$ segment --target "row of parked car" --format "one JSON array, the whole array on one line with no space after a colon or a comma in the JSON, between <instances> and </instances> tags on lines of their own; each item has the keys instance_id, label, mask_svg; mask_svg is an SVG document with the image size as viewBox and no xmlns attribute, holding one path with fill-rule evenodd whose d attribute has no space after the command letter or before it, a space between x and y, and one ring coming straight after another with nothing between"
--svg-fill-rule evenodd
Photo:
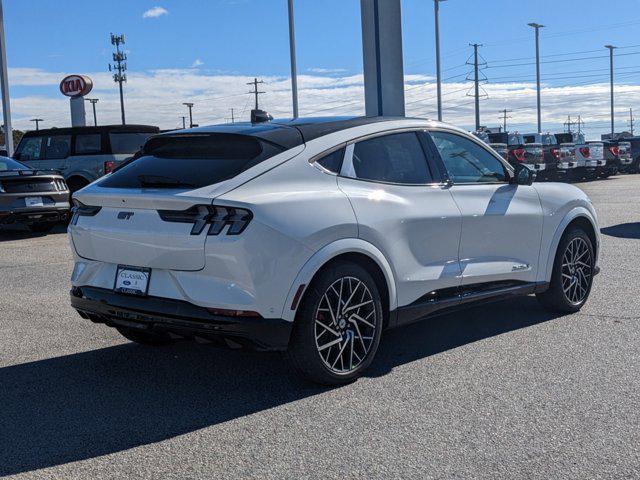
<instances>
[{"instance_id":1,"label":"row of parked car","mask_svg":"<svg viewBox=\"0 0 640 480\"><path fill-rule=\"evenodd\" d=\"M97 179L111 172L126 159L135 154L150 136L160 131L158 127L143 125L117 125L113 126L56 128L25 132L12 158L0 157L0 225L15 224L24 224L33 231L42 232L49 230L58 222L68 220L70 209L70 195Z\"/></svg>"},{"instance_id":2,"label":"row of parked car","mask_svg":"<svg viewBox=\"0 0 640 480\"><path fill-rule=\"evenodd\" d=\"M631 137L612 140L586 141L584 135L576 132L564 133L531 133L527 134L504 132L477 131L475 135L489 145L512 165L521 164L537 172L537 180L564 181L574 181L604 178L620 173L638 173L640 165L640 137Z\"/></svg>"}]
</instances>

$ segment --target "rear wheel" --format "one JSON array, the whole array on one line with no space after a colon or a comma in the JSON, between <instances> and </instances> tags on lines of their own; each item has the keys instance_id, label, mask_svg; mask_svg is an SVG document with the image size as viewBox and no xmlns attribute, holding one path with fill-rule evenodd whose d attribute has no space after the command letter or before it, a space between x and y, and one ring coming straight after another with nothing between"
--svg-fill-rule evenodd
<instances>
[{"instance_id":1,"label":"rear wheel","mask_svg":"<svg viewBox=\"0 0 640 480\"><path fill-rule=\"evenodd\" d=\"M548 309L557 312L571 313L580 310L587 300L591 289L595 264L594 247L587 233L581 227L573 227L563 235L556 253L550 285L548 290L537 295L538 300Z\"/></svg>"},{"instance_id":2,"label":"rear wheel","mask_svg":"<svg viewBox=\"0 0 640 480\"><path fill-rule=\"evenodd\" d=\"M297 371L307 379L320 384L338 385L350 382L358 378L372 362L379 344L383 325L383 313L379 291L371 275L362 267L353 263L341 263L323 270L309 287L298 310L290 343L288 355Z\"/></svg>"},{"instance_id":3,"label":"rear wheel","mask_svg":"<svg viewBox=\"0 0 640 480\"><path fill-rule=\"evenodd\" d=\"M131 341L139 344L151 346L162 346L172 344L176 342L166 334L159 333L143 330L134 329L125 327L116 327L119 333L126 338Z\"/></svg>"}]
</instances>

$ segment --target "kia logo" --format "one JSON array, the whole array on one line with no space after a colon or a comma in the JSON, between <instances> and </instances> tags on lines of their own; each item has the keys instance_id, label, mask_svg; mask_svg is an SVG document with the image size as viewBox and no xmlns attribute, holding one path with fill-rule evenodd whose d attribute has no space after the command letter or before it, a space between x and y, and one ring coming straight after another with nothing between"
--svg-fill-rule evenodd
<instances>
[{"instance_id":1,"label":"kia logo","mask_svg":"<svg viewBox=\"0 0 640 480\"><path fill-rule=\"evenodd\" d=\"M71 97L78 97L87 95L91 90L93 86L92 80L88 77L84 75L69 75L62 80L60 84L60 90L63 95Z\"/></svg>"},{"instance_id":2,"label":"kia logo","mask_svg":"<svg viewBox=\"0 0 640 480\"><path fill-rule=\"evenodd\" d=\"M129 220L134 214L134 212L127 212L123 211L118 213L118 217L117 218L121 220Z\"/></svg>"}]
</instances>

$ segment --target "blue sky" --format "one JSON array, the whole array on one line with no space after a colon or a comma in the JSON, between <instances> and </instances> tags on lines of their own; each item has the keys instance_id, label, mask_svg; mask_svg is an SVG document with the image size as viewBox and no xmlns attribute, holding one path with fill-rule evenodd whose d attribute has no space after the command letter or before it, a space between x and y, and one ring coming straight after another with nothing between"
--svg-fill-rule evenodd
<instances>
[{"instance_id":1,"label":"blue sky","mask_svg":"<svg viewBox=\"0 0 640 480\"><path fill-rule=\"evenodd\" d=\"M128 0L71 2L67 0L4 0L5 24L15 122L23 129L34 115L47 119L48 126L68 124L68 107L56 84L65 73L86 73L95 78L101 121L117 122L117 91L106 70L111 54L109 32L126 32L130 81L125 87L131 119L171 128L180 121L183 100L196 102L195 116L200 123L226 120L228 109L246 110L245 80L257 75L266 79L264 102L277 116L286 116L291 109L287 94L289 67L286 0ZM621 87L617 97L618 125L625 127L625 112L630 106L640 108L640 39L634 40L640 24L640 0L616 0L613 14L601 1L449 0L441 4L441 30L444 77L449 78L444 99L445 119L466 127L474 121L464 75L470 68L464 64L471 52L470 41L484 44L480 51L489 66L484 72L490 82L484 87L490 96L482 101L483 123L495 125L499 108L514 108L512 122L525 131L535 122L534 64L533 30L525 25L532 20L547 25L541 32L542 72L546 89L542 96L546 128L557 129L568 114L583 116L592 135L606 129L608 60L603 45L609 43L623 47L615 53ZM295 0L298 65L301 78L302 114L362 113L360 0ZM402 0L404 57L409 113L433 116L434 30L432 0ZM143 16L149 10L159 14Z\"/></svg>"}]
</instances>

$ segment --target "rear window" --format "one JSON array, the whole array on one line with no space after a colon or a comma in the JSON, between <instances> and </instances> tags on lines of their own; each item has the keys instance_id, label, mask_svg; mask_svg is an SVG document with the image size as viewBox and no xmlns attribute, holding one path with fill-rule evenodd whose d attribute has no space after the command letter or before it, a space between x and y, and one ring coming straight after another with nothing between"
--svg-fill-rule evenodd
<instances>
[{"instance_id":1,"label":"rear window","mask_svg":"<svg viewBox=\"0 0 640 480\"><path fill-rule=\"evenodd\" d=\"M9 158L5 157L0 157L0 171L17 170L26 170L27 168L26 166Z\"/></svg>"},{"instance_id":2,"label":"rear window","mask_svg":"<svg viewBox=\"0 0 640 480\"><path fill-rule=\"evenodd\" d=\"M489 133L488 136L491 143L502 143L507 144L508 142L508 134L504 132L499 132L497 133Z\"/></svg>"},{"instance_id":3,"label":"rear window","mask_svg":"<svg viewBox=\"0 0 640 480\"><path fill-rule=\"evenodd\" d=\"M254 137L235 134L195 134L193 135L164 135L153 138L145 145L141 156L102 180L100 186L110 188L199 188L232 178L244 171L284 151L284 148Z\"/></svg>"},{"instance_id":4,"label":"rear window","mask_svg":"<svg viewBox=\"0 0 640 480\"><path fill-rule=\"evenodd\" d=\"M114 132L109 134L111 146L111 150L113 154L132 154L140 150L152 133L134 133L136 132L122 133Z\"/></svg>"},{"instance_id":5,"label":"rear window","mask_svg":"<svg viewBox=\"0 0 640 480\"><path fill-rule=\"evenodd\" d=\"M563 133L561 134L555 134L556 139L559 144L566 143L574 143L573 140L573 135L570 133Z\"/></svg>"},{"instance_id":6,"label":"rear window","mask_svg":"<svg viewBox=\"0 0 640 480\"><path fill-rule=\"evenodd\" d=\"M537 143L536 140L536 136L534 135L525 135L524 138L524 143L526 144Z\"/></svg>"}]
</instances>

